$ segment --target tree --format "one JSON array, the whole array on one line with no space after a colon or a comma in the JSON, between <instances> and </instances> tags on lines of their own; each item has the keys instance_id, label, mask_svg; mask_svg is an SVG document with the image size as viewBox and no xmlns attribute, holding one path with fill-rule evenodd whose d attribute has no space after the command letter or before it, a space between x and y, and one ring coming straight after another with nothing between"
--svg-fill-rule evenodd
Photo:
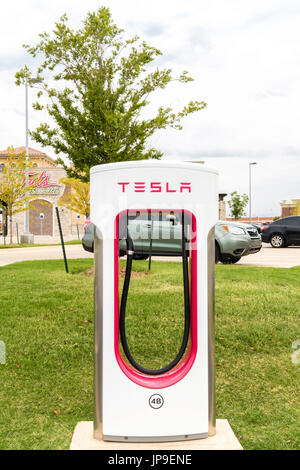
<instances>
[{"instance_id":1,"label":"tree","mask_svg":"<svg viewBox=\"0 0 300 470\"><path fill-rule=\"evenodd\" d=\"M84 182L78 179L72 178L63 178L59 180L68 187L69 187L69 191L65 192L58 201L58 205L62 206L79 214L84 214L87 218L90 214L90 185L88 182Z\"/></svg>"},{"instance_id":2,"label":"tree","mask_svg":"<svg viewBox=\"0 0 300 470\"><path fill-rule=\"evenodd\" d=\"M88 13L82 27L75 31L69 28L67 15L63 15L57 23L52 35L45 32L40 35L41 41L35 46L23 45L35 59L38 55L44 58L35 75L43 82L39 87L38 99L34 106L35 110L42 110L46 102L46 109L55 125L51 127L49 123L43 123L30 135L43 146L51 146L57 155L63 153L73 164L71 168L66 165L62 159L58 158L57 162L63 165L69 177L73 177L88 181L90 166L104 163L146 159L160 159L163 153L158 150L147 146L147 142L156 130L168 128L182 129L181 120L188 115L206 107L205 101L191 101L176 113L169 107L160 106L152 118L145 118L145 109L149 103L148 97L158 90L162 90L174 80L184 84L193 80L185 70L177 79L172 76L172 69L157 69L147 72L147 67L162 53L159 49L150 46L136 36L127 40L123 38L123 31L114 24L108 8L102 6L98 11ZM19 85L32 75L26 65L16 75L16 84ZM58 84L53 87L49 83ZM46 82L45 76L50 80Z\"/></svg>"},{"instance_id":3,"label":"tree","mask_svg":"<svg viewBox=\"0 0 300 470\"><path fill-rule=\"evenodd\" d=\"M300 200L296 200L294 209L293 210L291 215L296 215L294 216L300 215Z\"/></svg>"},{"instance_id":4,"label":"tree","mask_svg":"<svg viewBox=\"0 0 300 470\"><path fill-rule=\"evenodd\" d=\"M248 204L249 198L246 194L239 195L236 190L230 194L231 198L228 202L232 217L236 220L243 216L244 215L246 215L245 210L246 205Z\"/></svg>"},{"instance_id":5,"label":"tree","mask_svg":"<svg viewBox=\"0 0 300 470\"><path fill-rule=\"evenodd\" d=\"M26 209L26 205L31 209L30 201L36 197L27 193L27 189L30 189L30 185L26 186L25 175L26 168L29 169L34 167L31 162L26 163L25 151L18 155L15 154L12 146L8 150L8 157L7 157L3 172L0 177L0 199L5 205L9 219L10 233L10 244L13 244L12 233L13 235L12 226L12 216L17 213L22 212ZM30 177L30 184L32 185L39 176L37 173L36 175Z\"/></svg>"}]
</instances>

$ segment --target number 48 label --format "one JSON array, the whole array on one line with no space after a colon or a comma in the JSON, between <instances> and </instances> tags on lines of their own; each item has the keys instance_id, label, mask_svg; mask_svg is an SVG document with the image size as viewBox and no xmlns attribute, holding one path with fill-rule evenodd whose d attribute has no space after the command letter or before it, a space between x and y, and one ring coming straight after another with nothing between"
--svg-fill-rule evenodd
<instances>
[{"instance_id":1,"label":"number 48 label","mask_svg":"<svg viewBox=\"0 0 300 470\"><path fill-rule=\"evenodd\" d=\"M150 406L154 409L158 409L162 407L164 403L163 397L162 396L158 394L155 394L150 397L149 402Z\"/></svg>"}]
</instances>

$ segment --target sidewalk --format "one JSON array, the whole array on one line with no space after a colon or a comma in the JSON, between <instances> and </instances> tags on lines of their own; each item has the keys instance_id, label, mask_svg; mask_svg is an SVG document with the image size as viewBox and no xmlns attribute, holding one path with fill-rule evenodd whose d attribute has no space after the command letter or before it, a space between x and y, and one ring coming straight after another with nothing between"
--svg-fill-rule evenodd
<instances>
[{"instance_id":1,"label":"sidewalk","mask_svg":"<svg viewBox=\"0 0 300 470\"><path fill-rule=\"evenodd\" d=\"M44 246L36 247L18 248L0 249L0 266L4 266L15 262L33 260L63 259L62 247L60 245L56 246ZM83 249L81 244L79 245L67 245L65 246L67 258L69 259L84 258L93 258L93 253L88 252Z\"/></svg>"}]
</instances>

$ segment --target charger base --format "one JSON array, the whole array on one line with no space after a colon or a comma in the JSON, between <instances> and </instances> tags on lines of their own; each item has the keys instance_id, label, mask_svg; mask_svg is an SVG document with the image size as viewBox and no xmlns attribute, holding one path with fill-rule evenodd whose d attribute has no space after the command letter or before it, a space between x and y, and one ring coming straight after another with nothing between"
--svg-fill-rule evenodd
<instances>
[{"instance_id":1,"label":"charger base","mask_svg":"<svg viewBox=\"0 0 300 470\"><path fill-rule=\"evenodd\" d=\"M242 450L243 448L235 435L227 419L218 419L216 422L216 435L203 438L198 438L173 441L137 442L131 442L124 439L124 442L117 441L99 440L94 438L93 433L93 421L83 421L78 423L75 428L70 448L70 450L151 450L149 451L157 450L222 450Z\"/></svg>"}]
</instances>

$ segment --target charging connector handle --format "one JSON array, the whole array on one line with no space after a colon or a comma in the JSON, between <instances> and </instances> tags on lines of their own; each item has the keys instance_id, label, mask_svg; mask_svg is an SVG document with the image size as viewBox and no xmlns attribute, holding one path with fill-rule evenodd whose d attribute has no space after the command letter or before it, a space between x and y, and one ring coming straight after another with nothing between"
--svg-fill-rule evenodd
<instances>
[{"instance_id":1,"label":"charging connector handle","mask_svg":"<svg viewBox=\"0 0 300 470\"><path fill-rule=\"evenodd\" d=\"M150 375L158 375L163 374L169 371L179 363L185 352L189 340L190 322L190 303L189 282L188 263L186 247L186 243L184 219L184 213L182 210L182 258L183 276L184 298L184 317L184 331L181 346L176 356L169 364L162 368L158 369L152 369L146 368L137 363L133 357L128 346L126 335L125 321L127 300L130 282L134 249L133 241L130 235L127 226L127 258L125 276L122 293L119 319L120 337L125 356L134 368L143 373Z\"/></svg>"}]
</instances>

